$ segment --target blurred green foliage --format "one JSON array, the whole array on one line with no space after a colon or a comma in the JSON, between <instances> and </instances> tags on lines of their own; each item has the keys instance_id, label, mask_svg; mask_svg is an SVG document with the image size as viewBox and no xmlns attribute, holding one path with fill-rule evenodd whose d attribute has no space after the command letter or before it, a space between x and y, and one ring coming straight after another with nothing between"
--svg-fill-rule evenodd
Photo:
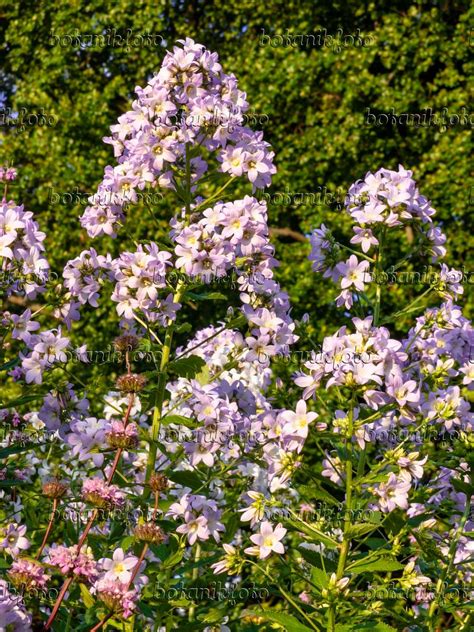
<instances>
[{"instance_id":1,"label":"blurred green foliage","mask_svg":"<svg viewBox=\"0 0 474 632\"><path fill-rule=\"evenodd\" d=\"M78 223L88 193L93 194L106 164L115 164L111 148L101 140L120 114L129 108L135 85L144 85L160 65L166 49L178 38L190 37L218 52L226 72L234 72L275 151L278 173L270 190L269 216L281 265L277 275L291 297L295 317L309 311L316 340L333 331L337 313L333 301L336 292L329 282L311 273L307 257L309 247L286 230L305 233L322 222L350 233L348 221L340 209L341 192L368 171L401 164L412 169L422 192L431 199L449 239L449 264L474 271L472 252L474 196L470 159L472 86L468 82L473 73L474 9L468 1L373 2L293 0L260 2L253 0L148 1L58 0L0 0L2 110L44 114L53 125L26 125L22 132L9 125L0 126L0 164L10 162L21 171L13 195L35 213L47 235L47 252L55 270L90 245L102 253L133 245L133 239L156 238L175 209L173 195L166 195L153 207L160 226L140 207L130 209L126 232L120 240L103 239L92 243ZM460 117L458 125L369 125L368 114L415 114L430 111L434 114ZM115 316L113 306L106 302L85 322L75 328L83 338L105 339L106 325ZM386 291L387 301L399 306L411 289L389 286ZM249 187L241 183L229 195L249 194ZM472 306L472 286L467 288L469 310ZM206 309L193 316L206 320ZM409 245L399 245L404 254L409 253ZM70 202L80 194L83 204ZM462 108L467 109L467 121L463 122Z\"/></svg>"}]
</instances>

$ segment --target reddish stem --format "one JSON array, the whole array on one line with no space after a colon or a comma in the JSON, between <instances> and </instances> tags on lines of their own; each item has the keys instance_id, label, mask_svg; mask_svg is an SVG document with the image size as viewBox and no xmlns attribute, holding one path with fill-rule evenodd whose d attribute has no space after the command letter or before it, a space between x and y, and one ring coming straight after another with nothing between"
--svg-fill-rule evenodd
<instances>
[{"instance_id":1,"label":"reddish stem","mask_svg":"<svg viewBox=\"0 0 474 632\"><path fill-rule=\"evenodd\" d=\"M123 448L118 448L112 465L111 472L108 477L107 479L107 483L110 484L112 480L118 466L119 461L123 451Z\"/></svg>"},{"instance_id":2,"label":"reddish stem","mask_svg":"<svg viewBox=\"0 0 474 632\"><path fill-rule=\"evenodd\" d=\"M44 627L45 630L48 630L51 626L57 614L66 593L69 587L73 580L73 577L69 577L64 582L55 604L52 611L50 616Z\"/></svg>"},{"instance_id":3,"label":"reddish stem","mask_svg":"<svg viewBox=\"0 0 474 632\"><path fill-rule=\"evenodd\" d=\"M128 591L129 589L139 572L142 563L148 549L148 545L147 542L144 546L136 565L133 571L131 578L128 583L127 588Z\"/></svg>"},{"instance_id":4,"label":"reddish stem","mask_svg":"<svg viewBox=\"0 0 474 632\"><path fill-rule=\"evenodd\" d=\"M79 540L77 547L77 553L78 555L80 551L90 530L91 529L96 518L98 514L98 509L94 509L88 522Z\"/></svg>"},{"instance_id":5,"label":"reddish stem","mask_svg":"<svg viewBox=\"0 0 474 632\"><path fill-rule=\"evenodd\" d=\"M127 590L129 590L138 573L149 546L146 542L140 555L137 563L134 569L130 580L127 586ZM159 496L159 492L155 492L155 498L153 514L153 520L156 521L156 516L158 509Z\"/></svg>"},{"instance_id":6,"label":"reddish stem","mask_svg":"<svg viewBox=\"0 0 474 632\"><path fill-rule=\"evenodd\" d=\"M46 544L50 534L53 524L55 515L57 508L58 503L58 499L54 497L53 502L53 506L51 515L45 534L39 550L35 558L38 560Z\"/></svg>"},{"instance_id":7,"label":"reddish stem","mask_svg":"<svg viewBox=\"0 0 474 632\"><path fill-rule=\"evenodd\" d=\"M101 628L113 615L113 613L109 613L106 617L99 622L92 628L91 627L90 632L95 632Z\"/></svg>"},{"instance_id":8,"label":"reddish stem","mask_svg":"<svg viewBox=\"0 0 474 632\"><path fill-rule=\"evenodd\" d=\"M154 520L155 522L158 509L159 497L159 492L155 492L155 498L153 514L153 522Z\"/></svg>"},{"instance_id":9,"label":"reddish stem","mask_svg":"<svg viewBox=\"0 0 474 632\"><path fill-rule=\"evenodd\" d=\"M49 619L45 625L44 630L48 630L51 626L58 612L67 590L72 581L73 578L68 578L65 581L58 596ZM77 554L79 554L80 550L83 545L92 526L98 514L98 510L95 508L79 540L77 547ZM107 478L107 483L110 484L115 474L124 448L119 448L116 453L109 476ZM130 393L127 410L123 420L125 428L129 420L134 400L134 394ZM105 623L105 619L101 624Z\"/></svg>"}]
</instances>

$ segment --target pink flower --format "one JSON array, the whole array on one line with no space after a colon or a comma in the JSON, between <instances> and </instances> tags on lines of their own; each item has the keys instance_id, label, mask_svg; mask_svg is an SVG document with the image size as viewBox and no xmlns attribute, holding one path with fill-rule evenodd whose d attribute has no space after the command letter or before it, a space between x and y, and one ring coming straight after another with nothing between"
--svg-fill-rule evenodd
<instances>
[{"instance_id":1,"label":"pink flower","mask_svg":"<svg viewBox=\"0 0 474 632\"><path fill-rule=\"evenodd\" d=\"M362 252L367 253L373 244L378 246L379 242L370 229L366 228L362 228L355 226L353 229L356 234L352 238L350 241L353 244L361 244Z\"/></svg>"},{"instance_id":2,"label":"pink flower","mask_svg":"<svg viewBox=\"0 0 474 632\"><path fill-rule=\"evenodd\" d=\"M410 482L403 479L398 479L394 473L390 473L389 477L386 483L382 482L373 490L376 495L379 496L378 505L383 512L388 513L392 511L398 507L404 509L408 509L408 494L411 487Z\"/></svg>"},{"instance_id":3,"label":"pink flower","mask_svg":"<svg viewBox=\"0 0 474 632\"><path fill-rule=\"evenodd\" d=\"M408 482L412 481L412 478L421 479L423 475L423 466L427 461L427 456L421 459L417 460L419 456L419 452L411 452L406 456L402 456L396 461L400 468L400 478Z\"/></svg>"},{"instance_id":4,"label":"pink flower","mask_svg":"<svg viewBox=\"0 0 474 632\"><path fill-rule=\"evenodd\" d=\"M25 588L27 591L45 587L50 577L46 574L44 569L39 562L23 559L19 559L14 561L8 572L8 575L14 585Z\"/></svg>"},{"instance_id":5,"label":"pink flower","mask_svg":"<svg viewBox=\"0 0 474 632\"><path fill-rule=\"evenodd\" d=\"M241 568L242 562L239 561L239 554L235 547L229 544L224 543L223 546L226 554L224 558L213 564L211 566L215 574L218 574L226 572L229 574L234 574Z\"/></svg>"},{"instance_id":6,"label":"pink flower","mask_svg":"<svg viewBox=\"0 0 474 632\"><path fill-rule=\"evenodd\" d=\"M104 578L96 582L94 587L97 592L98 598L102 601L114 612L121 615L125 618L131 617L136 607L136 601L138 594L135 589L127 590L127 584L118 582L114 580Z\"/></svg>"},{"instance_id":7,"label":"pink flower","mask_svg":"<svg viewBox=\"0 0 474 632\"><path fill-rule=\"evenodd\" d=\"M46 563L58 568L63 575L74 575L84 581L93 581L97 576L97 567L90 547L82 547L79 553L77 545L69 547L54 544L49 550L45 559Z\"/></svg>"},{"instance_id":8,"label":"pink flower","mask_svg":"<svg viewBox=\"0 0 474 632\"><path fill-rule=\"evenodd\" d=\"M110 509L116 507L122 507L124 503L124 495L117 486L108 484L104 480L97 478L87 479L83 482L82 493L85 500L98 507Z\"/></svg>"},{"instance_id":9,"label":"pink flower","mask_svg":"<svg viewBox=\"0 0 474 632\"><path fill-rule=\"evenodd\" d=\"M198 540L207 540L209 537L208 521L203 515L196 517L188 511L185 515L186 523L179 526L176 530L178 533L187 534L189 544L192 546Z\"/></svg>"}]
</instances>

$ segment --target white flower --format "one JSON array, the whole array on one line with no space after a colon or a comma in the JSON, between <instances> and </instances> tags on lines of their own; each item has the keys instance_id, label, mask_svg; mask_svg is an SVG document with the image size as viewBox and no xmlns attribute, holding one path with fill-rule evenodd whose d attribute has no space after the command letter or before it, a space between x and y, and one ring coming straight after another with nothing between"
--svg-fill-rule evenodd
<instances>
[{"instance_id":1,"label":"white flower","mask_svg":"<svg viewBox=\"0 0 474 632\"><path fill-rule=\"evenodd\" d=\"M128 584L132 576L133 570L138 562L138 558L134 556L125 557L124 551L120 548L117 548L114 553L112 559L104 558L100 560L103 568L106 572L103 579L112 580L118 580L124 584Z\"/></svg>"},{"instance_id":2,"label":"white flower","mask_svg":"<svg viewBox=\"0 0 474 632\"><path fill-rule=\"evenodd\" d=\"M270 555L272 551L281 554L283 554L285 550L281 540L285 535L287 531L280 523L273 529L272 524L265 520L260 527L260 533L252 535L250 539L256 546L246 548L245 552L250 555L257 556L261 559L264 559Z\"/></svg>"},{"instance_id":3,"label":"white flower","mask_svg":"<svg viewBox=\"0 0 474 632\"><path fill-rule=\"evenodd\" d=\"M288 411L284 411L281 416L287 422L284 427L284 433L304 438L308 437L309 424L315 420L318 416L318 414L314 412L307 412L306 402L302 399L298 401L296 408L296 412ZM318 430L323 430L326 428L326 424L318 424L317 426Z\"/></svg>"},{"instance_id":4,"label":"white flower","mask_svg":"<svg viewBox=\"0 0 474 632\"><path fill-rule=\"evenodd\" d=\"M248 507L239 510L239 512L242 512L241 521L245 522L250 521L251 526L253 526L264 518L265 514L265 496L261 493L253 491L250 491L246 493L250 498L254 500Z\"/></svg>"}]
</instances>

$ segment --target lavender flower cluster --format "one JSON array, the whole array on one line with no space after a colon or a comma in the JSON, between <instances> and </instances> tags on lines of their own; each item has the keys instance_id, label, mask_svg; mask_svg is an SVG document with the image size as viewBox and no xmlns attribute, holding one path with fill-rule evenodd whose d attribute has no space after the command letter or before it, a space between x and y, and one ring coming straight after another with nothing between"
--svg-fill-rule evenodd
<instances>
[{"instance_id":1,"label":"lavender flower cluster","mask_svg":"<svg viewBox=\"0 0 474 632\"><path fill-rule=\"evenodd\" d=\"M391 232L408 225L418 232L426 254L436 260L446 255L445 237L433 221L434 209L419 192L410 171L382 169L350 187L346 207L355 223L346 261L341 259L344 248L324 225L311 235L313 268L341 285L337 304L347 310L367 304L369 310L324 339L320 351L302 364L285 394L271 364L304 336L306 318L297 327L290 315L290 301L273 276L277 262L269 238L266 204L249 195L226 203L221 195L234 178L245 176L254 190L268 186L274 172L273 153L261 134L241 125L248 105L233 75L224 75L217 56L188 38L166 55L162 67L113 128L109 139L119 164L106 168L102 183L80 221L92 238L104 234L115 236L144 187L168 189L178 197L179 211L170 220L169 242L149 241L121 251L115 258L89 247L67 262L60 283L49 277L41 233L31 213L5 198L15 170L0 170L5 192L0 208L0 258L3 270L14 276L5 298L42 299L41 307L3 310L0 329L9 357L4 365L14 390L25 386L34 394L0 409L4 463L0 470L0 495L3 501L0 546L7 581L0 580L0 627L29 631L35 619L47 618L44 629L63 624L64 599L93 603L93 616L101 616L95 631L112 618L156 625L146 604L162 568L196 582L203 565L199 556L217 555L211 571L241 578L251 567L273 581L266 569L277 568L282 556L301 567L304 584L296 611L308 622L320 612L334 621L336 600L344 600L361 561L353 533L370 534L372 523L352 526L353 498L382 534L383 520L403 515L404 526L381 545L402 572L396 579L402 587L426 587L436 575L433 560L463 583L473 577L471 568L469 464L460 446L472 431L474 419L468 400L474 381L471 351L474 346L474 329L454 301L463 291L444 263L431 292L444 303L424 308L404 337L398 339L380 322L382 288L369 298L371 274L379 270L381 254ZM123 373L112 382L86 383L68 366L73 352L85 373L90 368L86 343L74 350L75 322L109 298L115 305L115 347ZM175 329L197 286L204 291L228 274L236 277L240 303L219 322L195 331L178 347L174 341ZM345 487L343 526L300 518L313 510L304 488L295 484L295 473L306 476L305 446L323 445L316 467L317 494L340 506ZM440 467L432 466L432 443L415 438L436 435L417 431L434 427L454 436ZM433 620L438 598L425 591L410 611L414 621L423 612ZM378 440L382 433L401 429L413 430L392 450ZM216 193L203 197L207 169L228 180ZM59 583L61 588L54 604L33 600L32 594ZM323 566L313 573L300 563L299 553L321 556ZM155 367L145 369L131 352L151 348ZM434 543L429 556L417 543L428 535ZM36 444L15 445L18 435L33 436ZM193 621L195 604L181 604ZM31 520L32 510L42 513L38 525Z\"/></svg>"},{"instance_id":2,"label":"lavender flower cluster","mask_svg":"<svg viewBox=\"0 0 474 632\"><path fill-rule=\"evenodd\" d=\"M189 159L190 181L194 189L208 169L208 163L198 152L216 153L220 171L235 177L245 176L252 184L253 190L269 186L272 174L276 171L272 161L274 155L262 134L242 125L244 114L248 107L245 94L239 90L235 76L223 72L216 53L209 52L201 45L187 39L165 56L161 69L145 88L136 88L137 99L132 103L132 109L120 117L118 123L111 128L112 136L104 140L112 145L119 164L115 167L107 167L96 197L103 202L86 207L81 223L92 237L102 234L115 235L119 224L124 218L124 205L136 201L138 192L148 186L171 189L182 195L180 178L186 170L186 160ZM104 202L113 198L113 203Z\"/></svg>"},{"instance_id":3,"label":"lavender flower cluster","mask_svg":"<svg viewBox=\"0 0 474 632\"><path fill-rule=\"evenodd\" d=\"M337 299L337 306L343 305L349 310L353 305L353 292L363 292L380 272L374 265L376 261L367 254L379 245L379 234L389 229L410 226L417 232L424 243L424 251L430 255L433 262L445 256L446 252L445 244L446 237L439 227L434 224L432 217L436 212L427 199L420 194L411 172L400 165L398 172L382 168L373 175L370 171L364 179L353 184L349 189L345 204L346 210L355 221L353 228L354 234L349 243L361 249L360 255L352 254L346 261L341 261L342 249L324 224L319 228L314 230L310 238L312 248L310 258L313 263L313 270L324 273L324 278L330 278L336 283L340 283L341 291ZM455 281L463 276L443 264L440 276L444 290L448 296L456 296L462 293L462 286Z\"/></svg>"}]
</instances>

